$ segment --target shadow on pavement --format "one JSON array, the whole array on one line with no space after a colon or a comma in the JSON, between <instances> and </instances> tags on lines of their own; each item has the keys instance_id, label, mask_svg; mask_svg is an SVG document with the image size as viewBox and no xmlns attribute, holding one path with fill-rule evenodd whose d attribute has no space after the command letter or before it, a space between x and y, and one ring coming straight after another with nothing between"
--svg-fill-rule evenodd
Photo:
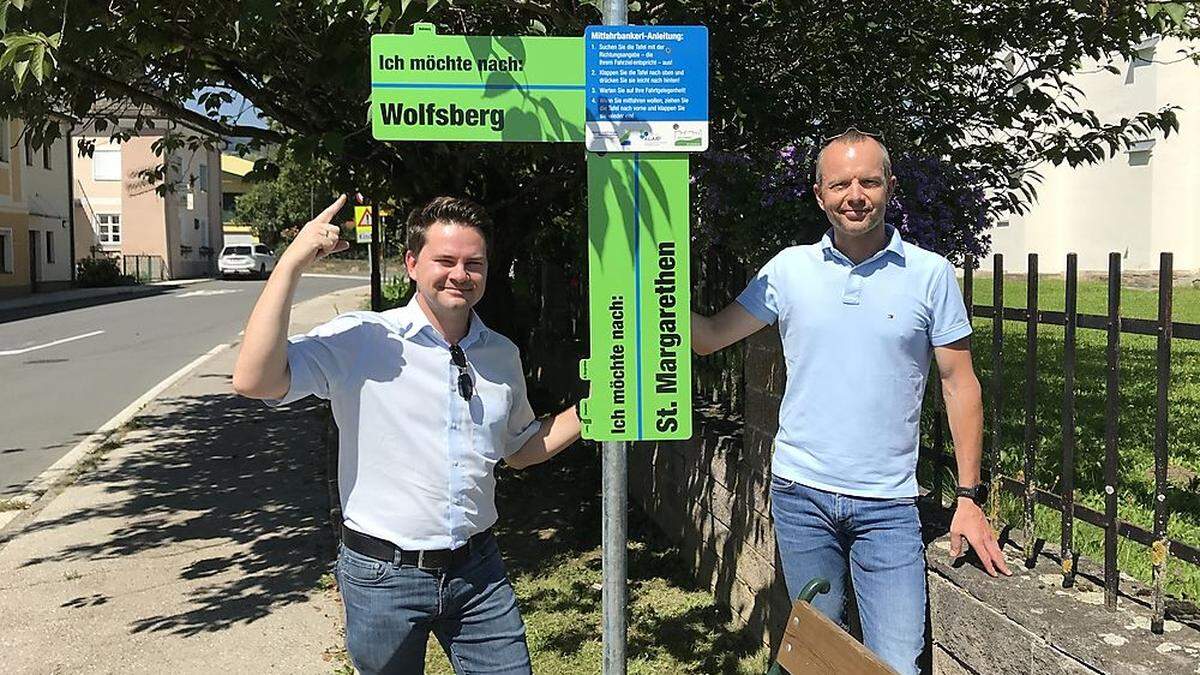
<instances>
[{"instance_id":1,"label":"shadow on pavement","mask_svg":"<svg viewBox=\"0 0 1200 675\"><path fill-rule=\"evenodd\" d=\"M0 324L37 317L78 309L104 305L162 295L169 293L179 288L179 286L143 286L134 291L130 291L117 294L78 298L27 307L20 307L8 309L0 307Z\"/></svg>"},{"instance_id":2,"label":"shadow on pavement","mask_svg":"<svg viewBox=\"0 0 1200 675\"><path fill-rule=\"evenodd\" d=\"M133 632L169 632L189 636L258 620L281 606L306 600L332 563L333 543L328 524L328 495L323 478L324 448L320 440L326 412L322 402L303 403L269 412L259 403L228 394L170 398L153 413L138 418L137 442L149 443L114 465L103 464L80 478L80 484L104 485L105 491L125 493L114 502L77 510L56 519L31 523L25 532L47 530L96 519L114 519L124 523L102 541L79 543L25 563L25 567L48 561L114 559L135 556L181 555L211 548L214 553L186 565L179 576L185 580L212 579L190 592L185 612L149 615L133 623ZM105 600L93 597L72 601L83 606Z\"/></svg>"}]
</instances>

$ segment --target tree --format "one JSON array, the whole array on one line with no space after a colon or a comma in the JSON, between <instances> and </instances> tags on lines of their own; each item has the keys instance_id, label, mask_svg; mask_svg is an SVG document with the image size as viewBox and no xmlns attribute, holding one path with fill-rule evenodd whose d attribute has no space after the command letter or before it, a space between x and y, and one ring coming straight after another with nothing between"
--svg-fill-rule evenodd
<instances>
[{"instance_id":1,"label":"tree","mask_svg":"<svg viewBox=\"0 0 1200 675\"><path fill-rule=\"evenodd\" d=\"M712 150L695 160L699 245L748 258L770 242L812 238L820 222L805 219L804 175L795 174L794 200L775 202L780 218L764 217L764 189L780 183L788 148L808 153L820 139L852 125L884 133L900 167L923 167L946 196L926 201L928 214L966 213L943 234L970 232L933 240L943 253L959 255L979 248L977 221L965 203L938 211L929 205L953 203L956 190L980 196L989 214L1024 209L1035 196L1037 164L1098 162L1151 133L1169 134L1177 128L1174 107L1137 112L1121 119L1100 119L1066 78L1088 58L1115 69L1148 34L1189 36L1197 25L1197 9L1187 3L1095 0L920 0L886 3L864 0L721 1L715 0L644 0L630 4L632 23L706 24L710 31ZM198 140L168 133L160 147L245 136L247 152L275 143L297 162L326 162L333 190L357 189L402 205L445 192L470 195L490 209L497 223L489 305L509 306L514 276L527 273L530 292L579 273L579 259L546 256L548 239L577 245L584 220L583 152L563 144L384 143L372 140L367 117L369 36L377 32L409 33L415 21L432 21L444 33L514 35L581 35L585 25L599 22L598 0L508 0L480 3L463 0L209 0L201 3L87 2L60 0L0 0L0 111L31 121L34 145L58 132L49 122L54 112L97 121L120 139L154 116L168 115L188 127ZM217 111L231 91L244 96L272 122L268 129L245 127ZM512 313L491 312L482 309L512 335ZM258 174L270 176L280 165L268 157L257 162ZM188 111L184 104L198 91L207 114ZM902 183L917 184L915 176L900 175Z\"/></svg>"},{"instance_id":2,"label":"tree","mask_svg":"<svg viewBox=\"0 0 1200 675\"><path fill-rule=\"evenodd\" d=\"M813 156L823 140L852 126L884 135L896 161L902 206L923 183L921 202L953 204L961 194L981 195L988 217L1025 210L1036 197L1039 163L1093 164L1115 155L1137 140L1178 130L1174 105L1104 120L1091 110L1069 78L1088 59L1113 72L1134 57L1137 45L1153 33L1188 38L1200 22L1200 9L1181 3L1063 1L950 3L935 1L893 3L800 1L754 4L753 10L721 17L722 30L713 32L713 74L716 150L704 159L710 177L697 186L709 208L699 210L700 230L712 241L745 240L747 224L754 231L753 242L813 241L827 226L808 196ZM984 250L982 232L973 210L960 203L963 216L955 227L973 231L973 237L918 236L918 241L954 258ZM734 226L753 213L756 222ZM1194 50L1180 56L1195 60Z\"/></svg>"},{"instance_id":3,"label":"tree","mask_svg":"<svg viewBox=\"0 0 1200 675\"><path fill-rule=\"evenodd\" d=\"M266 245L276 248L282 243L288 243L296 234L298 226L310 219L335 198L328 163L315 159L304 163L296 161L291 150L283 149L269 159L279 169L272 178L253 181L250 188L236 200L236 219L249 225L256 236Z\"/></svg>"}]
</instances>

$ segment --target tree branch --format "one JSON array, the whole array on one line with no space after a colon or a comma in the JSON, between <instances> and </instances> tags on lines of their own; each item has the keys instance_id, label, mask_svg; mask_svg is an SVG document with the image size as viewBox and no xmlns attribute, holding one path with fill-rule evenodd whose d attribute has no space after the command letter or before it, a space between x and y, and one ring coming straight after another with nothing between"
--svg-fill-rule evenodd
<instances>
[{"instance_id":1,"label":"tree branch","mask_svg":"<svg viewBox=\"0 0 1200 675\"><path fill-rule=\"evenodd\" d=\"M96 81L109 90L135 102L148 105L165 116L185 124L200 132L205 132L214 137L241 136L255 138L275 143L280 143L286 140L285 136L271 129L242 125L229 125L140 89L134 86L83 66L72 63L63 63L64 69L81 77Z\"/></svg>"}]
</instances>

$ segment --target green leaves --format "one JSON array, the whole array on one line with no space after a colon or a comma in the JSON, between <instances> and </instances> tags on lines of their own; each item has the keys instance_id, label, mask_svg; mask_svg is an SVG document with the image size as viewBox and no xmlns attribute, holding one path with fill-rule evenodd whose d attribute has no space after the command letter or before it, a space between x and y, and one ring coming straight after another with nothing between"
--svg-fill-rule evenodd
<instances>
[{"instance_id":1,"label":"green leaves","mask_svg":"<svg viewBox=\"0 0 1200 675\"><path fill-rule=\"evenodd\" d=\"M1195 2L1148 2L1146 8L1147 15L1160 21L1164 27L1179 29L1186 33L1194 34L1197 29L1196 16L1192 16L1193 20L1189 26L1189 12L1195 12Z\"/></svg>"},{"instance_id":2,"label":"green leaves","mask_svg":"<svg viewBox=\"0 0 1200 675\"><path fill-rule=\"evenodd\" d=\"M375 26L383 30L394 30L398 28L395 24L409 24L424 17L439 4L439 0L362 0L363 18L368 25Z\"/></svg>"},{"instance_id":3,"label":"green leaves","mask_svg":"<svg viewBox=\"0 0 1200 675\"><path fill-rule=\"evenodd\" d=\"M61 33L50 36L38 33L15 32L7 34L0 42L4 49L0 57L0 72L11 69L11 79L15 90L19 92L22 88L28 73L40 84L53 73L56 62L54 55L61 43Z\"/></svg>"}]
</instances>

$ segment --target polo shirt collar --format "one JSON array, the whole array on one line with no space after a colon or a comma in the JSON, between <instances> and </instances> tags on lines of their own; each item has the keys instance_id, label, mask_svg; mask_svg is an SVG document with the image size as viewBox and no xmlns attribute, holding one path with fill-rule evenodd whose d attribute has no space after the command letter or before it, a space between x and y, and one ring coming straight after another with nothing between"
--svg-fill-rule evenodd
<instances>
[{"instance_id":1,"label":"polo shirt collar","mask_svg":"<svg viewBox=\"0 0 1200 675\"><path fill-rule=\"evenodd\" d=\"M897 228L884 224L889 240L885 247L874 255L858 264L860 265L877 259L890 252L898 256L902 260L906 259L903 241ZM833 239L833 229L829 228L823 236L820 243L822 250L828 255L834 256L854 265L842 252L835 247Z\"/></svg>"},{"instance_id":2,"label":"polo shirt collar","mask_svg":"<svg viewBox=\"0 0 1200 675\"><path fill-rule=\"evenodd\" d=\"M443 344L448 344L444 337L435 329L418 303L415 293L411 300L401 311L397 321L397 327L404 338L410 340L423 331L436 342ZM482 321L473 309L471 313L468 332L459 343L461 347L466 348L478 341L484 340L491 331Z\"/></svg>"}]
</instances>

